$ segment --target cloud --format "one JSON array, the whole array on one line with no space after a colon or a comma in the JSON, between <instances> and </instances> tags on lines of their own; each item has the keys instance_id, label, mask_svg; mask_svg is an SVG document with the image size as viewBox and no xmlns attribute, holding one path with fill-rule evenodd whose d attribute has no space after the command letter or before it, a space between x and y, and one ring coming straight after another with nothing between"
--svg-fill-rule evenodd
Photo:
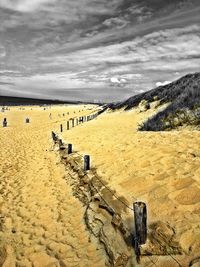
<instances>
[{"instance_id":1,"label":"cloud","mask_svg":"<svg viewBox=\"0 0 200 267\"><path fill-rule=\"evenodd\" d=\"M159 1L151 0L138 1L114 0L76 0L35 0L0 0L0 56L1 60L0 77L2 84L13 82L13 86L7 86L10 91L24 94L28 91L39 94L40 89L43 96L47 91L49 96L57 91L61 98L63 90L82 90L86 93L85 87L99 97L102 89L111 90L113 99L115 98L114 90L123 92L124 96L137 93L141 90L151 89L157 82L168 81L190 72L198 71L200 63L200 25L199 16L200 6L197 0L190 0L190 8L186 5L180 5L180 0ZM102 99L106 95L102 93Z\"/></svg>"},{"instance_id":2,"label":"cloud","mask_svg":"<svg viewBox=\"0 0 200 267\"><path fill-rule=\"evenodd\" d=\"M127 84L127 80L124 78L111 77L110 79L111 85L114 85L120 87L118 86L122 87L126 85Z\"/></svg>"},{"instance_id":3,"label":"cloud","mask_svg":"<svg viewBox=\"0 0 200 267\"><path fill-rule=\"evenodd\" d=\"M31 12L36 10L42 6L43 5L49 3L55 3L55 0L33 0L35 1L29 0L1 0L0 2L0 6L6 8L14 10L21 12Z\"/></svg>"},{"instance_id":4,"label":"cloud","mask_svg":"<svg viewBox=\"0 0 200 267\"><path fill-rule=\"evenodd\" d=\"M113 17L115 18L110 18L104 21L102 24L108 27L114 27L119 28L117 29L123 28L129 24L130 22L127 20L123 18L117 17Z\"/></svg>"},{"instance_id":5,"label":"cloud","mask_svg":"<svg viewBox=\"0 0 200 267\"><path fill-rule=\"evenodd\" d=\"M117 78L115 77L113 77L109 80L113 83L120 83L120 80Z\"/></svg>"},{"instance_id":6,"label":"cloud","mask_svg":"<svg viewBox=\"0 0 200 267\"><path fill-rule=\"evenodd\" d=\"M3 46L0 45L0 58L4 58L6 56L6 52Z\"/></svg>"},{"instance_id":7,"label":"cloud","mask_svg":"<svg viewBox=\"0 0 200 267\"><path fill-rule=\"evenodd\" d=\"M8 82L1 82L0 80L0 85L14 85L14 83Z\"/></svg>"},{"instance_id":8,"label":"cloud","mask_svg":"<svg viewBox=\"0 0 200 267\"><path fill-rule=\"evenodd\" d=\"M156 87L163 86L168 84L172 82L169 81L166 81L162 82L158 82L156 83Z\"/></svg>"}]
</instances>

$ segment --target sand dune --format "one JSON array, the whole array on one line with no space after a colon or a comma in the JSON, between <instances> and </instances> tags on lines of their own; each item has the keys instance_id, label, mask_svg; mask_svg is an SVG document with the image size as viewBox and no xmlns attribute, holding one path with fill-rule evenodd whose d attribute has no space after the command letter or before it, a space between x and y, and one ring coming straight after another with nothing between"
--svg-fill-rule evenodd
<instances>
[{"instance_id":1,"label":"sand dune","mask_svg":"<svg viewBox=\"0 0 200 267\"><path fill-rule=\"evenodd\" d=\"M92 165L99 175L118 196L122 196L131 208L135 200L146 201L148 209L148 225L149 229L148 242L143 248L143 253L153 253L152 257L143 256L140 266L155 266L150 259L158 266L179 266L177 262L166 254L171 254L183 266L198 266L200 254L200 227L199 223L200 209L200 153L200 132L187 130L167 132L137 132L137 124L154 113L154 109L141 114L135 109L128 112L106 112L94 120L84 123L66 132L66 122L70 117L86 114L93 110L84 110L83 106L71 107L58 106L47 110L37 107L28 107L24 110L13 108L5 113L0 113L0 120L7 116L8 122L8 128L0 128L1 148L0 174L1 178L0 187L1 197L0 201L1 225L0 233L1 247L0 255L3 266L100 266L105 266L105 253L97 248L95 243L85 228L83 218L85 210L81 203L73 196L71 187L66 181L70 179L58 156L53 149L51 137L51 131L60 132L60 123L64 124L64 132L60 134L65 141L73 144L73 149L83 155L87 154L91 155ZM127 210L127 223L131 228L133 224L133 213ZM26 117L30 117L31 124L24 123ZM162 246L158 244L155 240L162 242ZM52 119L48 118L51 111Z\"/></svg>"},{"instance_id":2,"label":"sand dune","mask_svg":"<svg viewBox=\"0 0 200 267\"><path fill-rule=\"evenodd\" d=\"M200 133L197 131L190 131L186 129L181 131L163 132L138 132L137 127L140 122L156 111L152 110L140 114L137 109L127 112L112 112L102 115L95 120L74 129L68 132L64 132L62 136L67 140L74 144L75 148L81 153L91 155L93 167L97 168L97 172L103 180L107 181L109 186L113 189L121 196L125 197L131 207L133 202L137 200L141 200L146 202L148 207L148 219L149 229L153 229L154 232L159 227L164 230L167 224L172 230L171 236L176 244L169 244L167 237L164 238L163 245L165 251L157 246L146 248L150 253L166 255L167 246L169 246L172 254L176 255L183 266L189 266L190 261L199 256L200 238L199 218L200 212L200 186L199 182L200 168L200 156L199 152L200 146ZM157 259L157 266L177 266L177 263L169 257L162 257ZM159 226L162 221L163 227Z\"/></svg>"}]
</instances>

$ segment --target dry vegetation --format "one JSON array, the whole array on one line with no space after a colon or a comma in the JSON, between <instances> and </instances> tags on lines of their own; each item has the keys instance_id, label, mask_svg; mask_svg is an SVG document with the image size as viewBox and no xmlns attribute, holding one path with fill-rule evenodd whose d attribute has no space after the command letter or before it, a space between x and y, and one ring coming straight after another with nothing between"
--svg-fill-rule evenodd
<instances>
[{"instance_id":1,"label":"dry vegetation","mask_svg":"<svg viewBox=\"0 0 200 267\"><path fill-rule=\"evenodd\" d=\"M176 128L180 126L189 125L193 125L199 128L200 118L200 73L196 73L194 74L189 74L183 77L176 81L164 86L159 87L142 94L129 98L127 101L115 104L111 104L109 107L113 109L116 109L125 107L125 110L128 110L139 105L142 101L145 108L143 111L151 107L151 103L157 101L157 104L161 105L163 104L170 103L166 108L147 120L143 124L139 126L139 130L146 131L155 131L168 130Z\"/></svg>"}]
</instances>

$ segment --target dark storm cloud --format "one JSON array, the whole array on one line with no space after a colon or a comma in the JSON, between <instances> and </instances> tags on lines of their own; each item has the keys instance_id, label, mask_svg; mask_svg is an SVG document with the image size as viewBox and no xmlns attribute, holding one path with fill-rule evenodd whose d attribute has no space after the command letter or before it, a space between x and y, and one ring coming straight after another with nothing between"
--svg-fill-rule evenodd
<instances>
[{"instance_id":1,"label":"dark storm cloud","mask_svg":"<svg viewBox=\"0 0 200 267\"><path fill-rule=\"evenodd\" d=\"M0 68L1 92L7 90L10 94L39 96L40 95L61 98L76 97L80 99L92 98L117 99L149 89L157 83L173 80L186 73L198 70L200 62L200 21L199 17L200 7L199 1L163 0L109 0L67 0L0 0L0 57L1 63Z\"/></svg>"}]
</instances>

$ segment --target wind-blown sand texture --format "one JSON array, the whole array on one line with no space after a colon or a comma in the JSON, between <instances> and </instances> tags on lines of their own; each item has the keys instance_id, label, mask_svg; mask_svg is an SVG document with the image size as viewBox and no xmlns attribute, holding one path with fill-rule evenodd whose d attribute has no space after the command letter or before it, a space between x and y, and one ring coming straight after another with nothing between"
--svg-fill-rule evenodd
<instances>
[{"instance_id":1,"label":"wind-blown sand texture","mask_svg":"<svg viewBox=\"0 0 200 267\"><path fill-rule=\"evenodd\" d=\"M83 218L84 214L84 207L72 194L72 189L65 179L68 175L53 148L51 137L51 131L60 132L60 123L65 121L64 132L59 135L68 143L72 143L74 150L83 155L88 153L91 157L92 166L111 189L115 190L117 195L124 198L127 204L131 207L134 201L141 200L147 203L148 213L148 226L149 232L147 245L143 246L142 254L148 253L154 256L142 256L140 266L181 266L199 266L200 250L200 183L199 179L200 171L200 132L186 130L167 132L138 132L137 127L140 122L152 114L156 110L150 110L139 114L137 109L127 112L120 111L114 112L107 112L92 120L66 131L66 122L68 118L81 114L87 114L93 110L82 111L83 107L65 107L59 106L45 110L40 107L26 107L24 111L14 107L9 111L0 114L0 120L7 116L8 122L8 128L0 128L1 148L0 176L1 204L0 255L4 267L20 266L105 266L105 255L103 251L97 249L93 238L89 243L90 237L86 230ZM133 225L133 215L131 210L127 210L126 222L131 229ZM31 124L25 124L25 117L30 117ZM53 119L48 119L51 111Z\"/></svg>"},{"instance_id":2,"label":"wind-blown sand texture","mask_svg":"<svg viewBox=\"0 0 200 267\"><path fill-rule=\"evenodd\" d=\"M137 109L127 112L120 111L116 112L105 113L96 119L62 134L64 140L67 140L74 145L80 154L90 154L92 161L92 165L96 168L99 175L104 181L108 182L108 186L116 191L118 195L125 197L130 207L134 201L141 200L147 203L148 213L149 235L149 242L144 249L150 253L164 256L160 257L155 258L157 266L179 266L173 257L181 262L181 266L187 266L192 265L192 260L200 257L200 166L200 133L196 131L183 130L179 131L163 132L137 132L138 123L140 123L155 112L155 110L147 111L143 113L139 113ZM129 221L132 221L132 213L130 210L129 215ZM173 256L165 256L167 254L172 254Z\"/></svg>"},{"instance_id":3,"label":"wind-blown sand texture","mask_svg":"<svg viewBox=\"0 0 200 267\"><path fill-rule=\"evenodd\" d=\"M11 110L1 114L0 119L7 117L8 123L8 128L0 128L0 138L1 142L0 159L0 194L0 266L6 267L23 266L45 267L62 266L104 266L105 259L104 255L101 251L97 251L95 245L91 242L83 220L84 210L82 203L77 200L72 194L72 190L65 180L66 173L63 166L59 164L59 160L52 148L51 132L52 128L59 128L59 122L65 118L57 115L66 110L72 114L72 110L78 113L78 109L74 107L61 108L59 107L44 111L43 108L32 107L33 111L26 107L24 111L17 108L11 108ZM30 117L31 124L25 124L25 117ZM52 114L52 120L48 119L50 111ZM89 111L82 112L83 115Z\"/></svg>"}]
</instances>

